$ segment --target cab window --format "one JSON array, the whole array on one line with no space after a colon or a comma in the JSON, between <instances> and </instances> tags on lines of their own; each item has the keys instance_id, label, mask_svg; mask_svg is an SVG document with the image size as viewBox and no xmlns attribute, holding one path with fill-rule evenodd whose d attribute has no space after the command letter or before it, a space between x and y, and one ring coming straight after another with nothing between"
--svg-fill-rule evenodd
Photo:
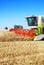
<instances>
[{"instance_id":1,"label":"cab window","mask_svg":"<svg viewBox=\"0 0 44 65\"><path fill-rule=\"evenodd\" d=\"M28 19L27 17L28 26L37 26L37 17L29 17Z\"/></svg>"},{"instance_id":2,"label":"cab window","mask_svg":"<svg viewBox=\"0 0 44 65\"><path fill-rule=\"evenodd\" d=\"M42 23L44 23L44 17L40 18L42 19Z\"/></svg>"}]
</instances>

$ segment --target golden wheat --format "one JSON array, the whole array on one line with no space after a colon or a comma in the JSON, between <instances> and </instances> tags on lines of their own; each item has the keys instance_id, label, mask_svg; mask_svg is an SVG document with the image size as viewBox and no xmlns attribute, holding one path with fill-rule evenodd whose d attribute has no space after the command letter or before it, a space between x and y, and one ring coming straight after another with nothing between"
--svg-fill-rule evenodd
<instances>
[{"instance_id":1,"label":"golden wheat","mask_svg":"<svg viewBox=\"0 0 44 65\"><path fill-rule=\"evenodd\" d=\"M23 36L16 35L14 32L10 32L7 30L0 30L0 42L11 41L19 40L23 40Z\"/></svg>"},{"instance_id":2,"label":"golden wheat","mask_svg":"<svg viewBox=\"0 0 44 65\"><path fill-rule=\"evenodd\" d=\"M13 42L0 42L0 65L44 65L44 42L42 41L36 41L38 42L34 41L15 41Z\"/></svg>"}]
</instances>

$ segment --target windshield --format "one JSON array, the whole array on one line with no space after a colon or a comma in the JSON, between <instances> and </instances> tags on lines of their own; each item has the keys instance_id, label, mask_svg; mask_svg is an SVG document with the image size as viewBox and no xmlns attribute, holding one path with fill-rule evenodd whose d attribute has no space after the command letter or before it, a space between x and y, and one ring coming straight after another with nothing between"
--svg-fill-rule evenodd
<instances>
[{"instance_id":1,"label":"windshield","mask_svg":"<svg viewBox=\"0 0 44 65\"><path fill-rule=\"evenodd\" d=\"M28 19L27 17L28 26L37 26L37 17L29 17Z\"/></svg>"}]
</instances>

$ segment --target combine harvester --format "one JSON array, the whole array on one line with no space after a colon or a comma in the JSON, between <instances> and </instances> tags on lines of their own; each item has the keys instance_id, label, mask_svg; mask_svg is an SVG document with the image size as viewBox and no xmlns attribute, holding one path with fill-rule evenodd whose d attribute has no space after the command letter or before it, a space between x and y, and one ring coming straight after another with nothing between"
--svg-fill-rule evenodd
<instances>
[{"instance_id":1,"label":"combine harvester","mask_svg":"<svg viewBox=\"0 0 44 65\"><path fill-rule=\"evenodd\" d=\"M24 29L18 28L8 30L14 32L17 34L25 36L32 38L34 39L32 40L44 40L44 16L28 16L26 17L28 25L28 29Z\"/></svg>"}]
</instances>

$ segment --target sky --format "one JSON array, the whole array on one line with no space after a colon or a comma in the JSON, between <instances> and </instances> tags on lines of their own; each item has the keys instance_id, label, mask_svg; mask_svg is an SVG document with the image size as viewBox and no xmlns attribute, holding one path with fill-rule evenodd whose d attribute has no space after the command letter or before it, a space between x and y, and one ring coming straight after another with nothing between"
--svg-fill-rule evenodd
<instances>
[{"instance_id":1,"label":"sky","mask_svg":"<svg viewBox=\"0 0 44 65\"><path fill-rule=\"evenodd\" d=\"M44 15L44 0L0 0L0 29L4 29L6 27L11 28L15 26L13 25L21 25L25 28L29 27L28 26L26 21L25 16L36 15Z\"/></svg>"}]
</instances>

